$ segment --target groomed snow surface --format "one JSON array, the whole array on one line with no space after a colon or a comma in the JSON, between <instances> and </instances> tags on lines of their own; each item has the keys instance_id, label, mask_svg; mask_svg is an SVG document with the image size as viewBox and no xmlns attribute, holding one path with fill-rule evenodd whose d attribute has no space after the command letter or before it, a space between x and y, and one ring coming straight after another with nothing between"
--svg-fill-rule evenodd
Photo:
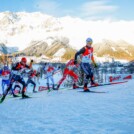
<instances>
[{"instance_id":1,"label":"groomed snow surface","mask_svg":"<svg viewBox=\"0 0 134 134\"><path fill-rule=\"evenodd\" d=\"M90 90L99 91L104 91L107 93L88 93L78 92L82 89L76 90L64 90L54 91L50 92L44 91L37 93L32 94L32 98L28 99L14 98L7 98L0 106L0 134L134 134L134 88L133 86L134 80L129 80L127 83L115 85L92 88ZM28 87L32 88L31 86Z\"/></svg>"}]
</instances>

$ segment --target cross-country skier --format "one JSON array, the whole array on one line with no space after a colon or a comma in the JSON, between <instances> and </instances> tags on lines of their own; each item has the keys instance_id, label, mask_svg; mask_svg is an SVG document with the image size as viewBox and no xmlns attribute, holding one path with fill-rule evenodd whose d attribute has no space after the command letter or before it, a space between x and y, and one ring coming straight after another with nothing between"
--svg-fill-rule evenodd
<instances>
[{"instance_id":1,"label":"cross-country skier","mask_svg":"<svg viewBox=\"0 0 134 134\"><path fill-rule=\"evenodd\" d=\"M74 64L74 59L71 59L66 65L65 70L64 68L63 76L59 82L58 81L58 85L56 89L58 90L63 81L65 80L68 75L72 77L73 77L73 89L79 88L78 87L76 84L76 83L78 80L78 75L74 72L74 68L75 70L78 66L78 64Z\"/></svg>"},{"instance_id":2,"label":"cross-country skier","mask_svg":"<svg viewBox=\"0 0 134 134\"><path fill-rule=\"evenodd\" d=\"M2 91L4 96L5 90L5 86L8 87L10 83L10 81L9 76L10 78L10 73L11 73L8 67L9 66L4 66L2 72L1 76L2 74ZM14 93L12 87L11 89L12 93L15 98L16 96Z\"/></svg>"},{"instance_id":3,"label":"cross-country skier","mask_svg":"<svg viewBox=\"0 0 134 134\"><path fill-rule=\"evenodd\" d=\"M39 80L41 76L41 74L38 69L36 72L36 77L34 77L34 81L39 84L40 84L40 81Z\"/></svg>"},{"instance_id":4,"label":"cross-country skier","mask_svg":"<svg viewBox=\"0 0 134 134\"><path fill-rule=\"evenodd\" d=\"M82 69L86 75L86 77L84 81L84 90L85 92L90 91L87 86L88 85L88 81L90 77L91 85L94 86L98 86L98 84L94 82L93 72L91 68L91 62L93 63L94 67L97 67L97 63L96 65L93 54L93 49L92 44L93 42L91 38L87 38L86 41L86 46L80 49L75 55L74 65L75 64L77 64L77 59L78 55L80 55L81 53L82 57L80 65Z\"/></svg>"},{"instance_id":5,"label":"cross-country skier","mask_svg":"<svg viewBox=\"0 0 134 134\"><path fill-rule=\"evenodd\" d=\"M32 71L28 72L28 79L26 85L27 87L30 82L34 87L33 90L34 93L38 91L35 91L36 85L36 83L34 81L34 77L38 77L37 76L36 70L30 70Z\"/></svg>"},{"instance_id":6,"label":"cross-country skier","mask_svg":"<svg viewBox=\"0 0 134 134\"><path fill-rule=\"evenodd\" d=\"M49 80L51 80L52 84L52 89L54 90L55 89L54 84L55 84L54 81L53 74L60 69L60 67L56 68L57 67L53 67L51 63L45 63L44 70L45 75L46 73L47 84L46 82L48 90L50 90L50 86L48 85L50 85Z\"/></svg>"},{"instance_id":7,"label":"cross-country skier","mask_svg":"<svg viewBox=\"0 0 134 134\"><path fill-rule=\"evenodd\" d=\"M30 65L25 64L27 63L27 60L24 56L19 63L18 61L12 68L12 72L10 78L10 82L9 86L4 94L1 99L0 102L3 102L9 90L11 89L14 82L17 81L22 84L22 98L28 98L27 94L26 96L25 94L26 88L26 84L22 76L22 74L26 68L29 68L29 70L32 66L33 60L31 60Z\"/></svg>"}]
</instances>

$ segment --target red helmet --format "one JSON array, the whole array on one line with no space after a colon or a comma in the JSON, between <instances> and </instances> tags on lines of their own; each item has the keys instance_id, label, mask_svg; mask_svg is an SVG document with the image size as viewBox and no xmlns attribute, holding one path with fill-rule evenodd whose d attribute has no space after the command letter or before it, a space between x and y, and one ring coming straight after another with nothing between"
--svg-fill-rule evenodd
<instances>
[{"instance_id":1,"label":"red helmet","mask_svg":"<svg viewBox=\"0 0 134 134\"><path fill-rule=\"evenodd\" d=\"M21 62L26 63L27 61L28 60L24 57L22 57Z\"/></svg>"}]
</instances>

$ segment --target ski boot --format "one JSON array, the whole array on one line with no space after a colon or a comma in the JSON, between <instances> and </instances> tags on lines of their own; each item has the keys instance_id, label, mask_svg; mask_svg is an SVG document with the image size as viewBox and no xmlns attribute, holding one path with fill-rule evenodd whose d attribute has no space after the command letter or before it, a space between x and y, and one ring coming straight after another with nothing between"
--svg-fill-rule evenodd
<instances>
[{"instance_id":1,"label":"ski boot","mask_svg":"<svg viewBox=\"0 0 134 134\"><path fill-rule=\"evenodd\" d=\"M5 99L6 96L4 94L0 100L0 103L2 103Z\"/></svg>"},{"instance_id":2,"label":"ski boot","mask_svg":"<svg viewBox=\"0 0 134 134\"><path fill-rule=\"evenodd\" d=\"M91 86L96 86L94 87L99 86L99 84L94 82L91 82Z\"/></svg>"},{"instance_id":3,"label":"ski boot","mask_svg":"<svg viewBox=\"0 0 134 134\"><path fill-rule=\"evenodd\" d=\"M27 95L23 94L22 97L22 99L27 98L31 98Z\"/></svg>"},{"instance_id":4,"label":"ski boot","mask_svg":"<svg viewBox=\"0 0 134 134\"><path fill-rule=\"evenodd\" d=\"M33 93L37 93L37 91L35 91L36 86L35 88L34 86Z\"/></svg>"},{"instance_id":5,"label":"ski boot","mask_svg":"<svg viewBox=\"0 0 134 134\"><path fill-rule=\"evenodd\" d=\"M59 90L60 85L56 85L58 86L53 90Z\"/></svg>"},{"instance_id":6,"label":"ski boot","mask_svg":"<svg viewBox=\"0 0 134 134\"><path fill-rule=\"evenodd\" d=\"M77 86L74 82L73 87L73 89L79 88L79 86Z\"/></svg>"},{"instance_id":7,"label":"ski boot","mask_svg":"<svg viewBox=\"0 0 134 134\"><path fill-rule=\"evenodd\" d=\"M52 88L54 91L55 89L54 84L53 83Z\"/></svg>"},{"instance_id":8,"label":"ski boot","mask_svg":"<svg viewBox=\"0 0 134 134\"><path fill-rule=\"evenodd\" d=\"M14 94L13 93L13 97L20 97L18 95Z\"/></svg>"},{"instance_id":9,"label":"ski boot","mask_svg":"<svg viewBox=\"0 0 134 134\"><path fill-rule=\"evenodd\" d=\"M33 90L33 93L37 93L37 91Z\"/></svg>"},{"instance_id":10,"label":"ski boot","mask_svg":"<svg viewBox=\"0 0 134 134\"><path fill-rule=\"evenodd\" d=\"M22 99L26 98L30 98L30 97L24 94L24 90L22 93Z\"/></svg>"},{"instance_id":11,"label":"ski boot","mask_svg":"<svg viewBox=\"0 0 134 134\"><path fill-rule=\"evenodd\" d=\"M84 90L84 92L90 92L90 91L87 86L87 83L85 83L83 88Z\"/></svg>"}]
</instances>

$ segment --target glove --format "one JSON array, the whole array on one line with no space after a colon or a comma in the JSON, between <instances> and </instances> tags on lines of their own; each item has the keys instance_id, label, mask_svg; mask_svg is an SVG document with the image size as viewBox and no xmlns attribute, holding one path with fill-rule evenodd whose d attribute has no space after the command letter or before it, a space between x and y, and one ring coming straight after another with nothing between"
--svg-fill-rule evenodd
<instances>
[{"instance_id":1,"label":"glove","mask_svg":"<svg viewBox=\"0 0 134 134\"><path fill-rule=\"evenodd\" d=\"M77 60L74 60L74 64L76 65L77 64Z\"/></svg>"},{"instance_id":2,"label":"glove","mask_svg":"<svg viewBox=\"0 0 134 134\"><path fill-rule=\"evenodd\" d=\"M58 70L59 69L62 67L58 66Z\"/></svg>"},{"instance_id":3,"label":"glove","mask_svg":"<svg viewBox=\"0 0 134 134\"><path fill-rule=\"evenodd\" d=\"M33 63L33 60L30 61Z\"/></svg>"},{"instance_id":4,"label":"glove","mask_svg":"<svg viewBox=\"0 0 134 134\"><path fill-rule=\"evenodd\" d=\"M94 63L94 67L97 68L98 67L96 63Z\"/></svg>"}]
</instances>

